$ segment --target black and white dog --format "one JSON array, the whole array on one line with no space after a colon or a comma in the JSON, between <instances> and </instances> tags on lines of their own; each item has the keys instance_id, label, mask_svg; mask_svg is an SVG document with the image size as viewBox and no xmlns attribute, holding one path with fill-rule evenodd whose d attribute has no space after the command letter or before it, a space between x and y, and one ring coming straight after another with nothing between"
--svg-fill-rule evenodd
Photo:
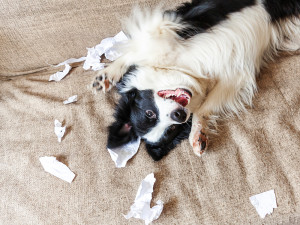
<instances>
[{"instance_id":1,"label":"black and white dog","mask_svg":"<svg viewBox=\"0 0 300 225\"><path fill-rule=\"evenodd\" d=\"M125 23L125 30L129 38L128 42L119 47L123 55L98 74L93 85L98 90L108 90L115 83L121 95L115 114L116 121L109 127L108 147L113 148L123 145L140 137L145 140L147 150L154 160L159 160L178 144L182 140L188 137L195 154L201 155L207 147L207 134L211 133L210 126L220 117L239 113L245 109L245 105L250 105L257 88L256 83L256 76L264 65L275 56L278 51L294 51L300 48L300 0L194 0L180 6L174 10L164 11L160 9L150 10L143 10L135 8L132 15Z\"/></svg>"}]
</instances>

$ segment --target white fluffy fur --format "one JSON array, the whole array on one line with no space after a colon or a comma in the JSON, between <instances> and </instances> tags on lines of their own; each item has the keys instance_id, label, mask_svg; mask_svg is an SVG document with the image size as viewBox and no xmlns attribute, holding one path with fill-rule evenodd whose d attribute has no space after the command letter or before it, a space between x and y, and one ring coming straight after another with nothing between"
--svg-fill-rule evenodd
<instances>
[{"instance_id":1,"label":"white fluffy fur","mask_svg":"<svg viewBox=\"0 0 300 225\"><path fill-rule=\"evenodd\" d=\"M155 143L156 142L161 138L163 131L168 127L173 124L179 123L175 122L171 117L170 112L179 108L181 108L177 103L169 99L164 99L160 97L157 95L155 95L154 98L156 105L159 109L159 123L146 134L146 135L142 137L148 140L147 141ZM191 116L188 113L186 120Z\"/></svg>"},{"instance_id":2,"label":"white fluffy fur","mask_svg":"<svg viewBox=\"0 0 300 225\"><path fill-rule=\"evenodd\" d=\"M299 49L300 26L299 18L285 21L281 21L276 24L272 24L268 14L261 4L243 9L241 12L232 13L228 19L215 26L210 30L206 32L185 40L178 37L176 30L182 28L177 18L172 15L164 15L162 10L146 11L135 9L131 18L126 21L125 28L130 37L130 41L123 48L124 55L118 59L105 69L107 76L114 81L118 81L130 65L134 64L138 65L138 69L127 85L129 90L131 86L141 89L151 89L155 91L167 89L174 89L180 87L189 89L193 94L192 101L187 107L194 115L190 139L191 145L199 129L199 124L207 129L208 124L207 119L213 120L221 114L226 116L239 113L245 109L245 105L251 105L253 97L257 89L256 82L256 76L267 61L272 59L278 50L293 51Z\"/></svg>"}]
</instances>

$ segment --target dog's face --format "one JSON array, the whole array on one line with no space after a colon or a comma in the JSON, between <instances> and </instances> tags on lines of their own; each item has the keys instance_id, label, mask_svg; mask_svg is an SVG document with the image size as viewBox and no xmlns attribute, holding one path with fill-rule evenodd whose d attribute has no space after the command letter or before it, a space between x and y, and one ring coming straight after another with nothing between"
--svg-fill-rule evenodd
<instances>
[{"instance_id":1,"label":"dog's face","mask_svg":"<svg viewBox=\"0 0 300 225\"><path fill-rule=\"evenodd\" d=\"M164 85L165 79L159 81L158 76L156 81L143 79L150 76L143 76L144 73L149 73L150 71L138 69L133 66L123 77L123 79L117 86L121 95L115 114L116 121L110 126L109 131L108 148L118 147L140 137L146 141L146 148L154 160L159 160L178 144L182 140L188 137L191 127L191 110L187 107L193 96L191 88L181 83L169 81Z\"/></svg>"}]
</instances>

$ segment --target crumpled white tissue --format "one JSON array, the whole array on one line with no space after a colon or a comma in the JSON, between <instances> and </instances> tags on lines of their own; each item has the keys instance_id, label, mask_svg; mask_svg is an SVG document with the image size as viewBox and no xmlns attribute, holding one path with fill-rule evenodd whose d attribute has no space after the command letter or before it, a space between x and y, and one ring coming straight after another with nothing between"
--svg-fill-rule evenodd
<instances>
[{"instance_id":1,"label":"crumpled white tissue","mask_svg":"<svg viewBox=\"0 0 300 225\"><path fill-rule=\"evenodd\" d=\"M88 52L86 57L82 57L77 59L76 58L72 58L65 61L55 66L56 67L60 66L65 65L65 67L64 71L58 72L50 76L50 77L49 81L56 80L54 81L59 81L65 77L68 74L72 67L69 64L80 62L84 61L83 69L87 70L91 69L95 71L103 69L106 63L102 63L100 62L102 54L106 55L104 56L111 61L115 60L122 55L122 53L116 50L115 45L117 44L126 42L128 39L126 35L122 31L113 37L106 38L101 41L101 43L91 48L87 48Z\"/></svg>"},{"instance_id":2,"label":"crumpled white tissue","mask_svg":"<svg viewBox=\"0 0 300 225\"><path fill-rule=\"evenodd\" d=\"M113 61L120 57L122 54L120 51L115 48L116 44L123 43L124 43L129 40L128 39L126 35L121 31L115 36L114 36L113 40L113 44L109 49L105 51L105 56L108 60Z\"/></svg>"},{"instance_id":3,"label":"crumpled white tissue","mask_svg":"<svg viewBox=\"0 0 300 225\"><path fill-rule=\"evenodd\" d=\"M84 69L87 70L91 68L94 71L103 69L105 64L104 63L100 63L100 59L103 54L105 54L105 57L111 61L113 61L122 55L120 54L122 53L115 51L117 50L112 47L116 45L116 44L124 42L128 40L127 36L121 31L116 35L113 37L106 38L102 40L100 44L99 44L94 47L86 49L88 50L88 53L85 62L83 66Z\"/></svg>"},{"instance_id":4,"label":"crumpled white tissue","mask_svg":"<svg viewBox=\"0 0 300 225\"><path fill-rule=\"evenodd\" d=\"M95 71L103 69L105 64L100 62L100 56L97 50L95 48L97 47L93 47L91 48L87 48L88 51L86 59L83 66L83 69L87 70L91 69Z\"/></svg>"},{"instance_id":5,"label":"crumpled white tissue","mask_svg":"<svg viewBox=\"0 0 300 225\"><path fill-rule=\"evenodd\" d=\"M63 62L56 65L55 67L56 67L68 64L76 63L81 62L86 60L86 57L82 57L80 58L71 58Z\"/></svg>"},{"instance_id":6,"label":"crumpled white tissue","mask_svg":"<svg viewBox=\"0 0 300 225\"><path fill-rule=\"evenodd\" d=\"M133 205L131 206L130 211L127 215L123 216L127 219L132 218L132 217L144 220L146 225L150 223L154 220L158 219L163 209L163 202L160 200L157 201L155 206L151 208L150 207L150 203L152 199L152 197L153 187L156 180L153 173L152 173L148 175L147 175L140 185Z\"/></svg>"},{"instance_id":7,"label":"crumpled white tissue","mask_svg":"<svg viewBox=\"0 0 300 225\"><path fill-rule=\"evenodd\" d=\"M64 164L56 160L56 157L51 156L51 157L46 156L44 157L40 157L39 159L45 171L61 179L70 183L72 182L75 176L75 174Z\"/></svg>"},{"instance_id":8,"label":"crumpled white tissue","mask_svg":"<svg viewBox=\"0 0 300 225\"><path fill-rule=\"evenodd\" d=\"M68 74L72 67L68 64L65 64L65 69L62 71L57 72L54 74L50 76L49 81L60 81L62 79Z\"/></svg>"},{"instance_id":9,"label":"crumpled white tissue","mask_svg":"<svg viewBox=\"0 0 300 225\"><path fill-rule=\"evenodd\" d=\"M276 198L274 190L270 190L270 191L265 192L252 196L249 198L251 203L255 208L257 212L261 218L265 218L266 215L272 213L274 208L277 208Z\"/></svg>"},{"instance_id":10,"label":"crumpled white tissue","mask_svg":"<svg viewBox=\"0 0 300 225\"><path fill-rule=\"evenodd\" d=\"M57 120L56 119L54 123L55 125L54 131L58 138L58 142L61 142L62 137L63 137L66 130L66 126L62 127L62 123L61 123Z\"/></svg>"},{"instance_id":11,"label":"crumpled white tissue","mask_svg":"<svg viewBox=\"0 0 300 225\"><path fill-rule=\"evenodd\" d=\"M63 102L63 104L69 104L77 101L78 100L78 96L76 95L69 97L68 99Z\"/></svg>"},{"instance_id":12,"label":"crumpled white tissue","mask_svg":"<svg viewBox=\"0 0 300 225\"><path fill-rule=\"evenodd\" d=\"M132 158L137 152L140 145L140 138L136 139L138 140L129 143L120 147L112 149L107 149L113 161L114 161L117 168L125 167L128 160Z\"/></svg>"}]
</instances>

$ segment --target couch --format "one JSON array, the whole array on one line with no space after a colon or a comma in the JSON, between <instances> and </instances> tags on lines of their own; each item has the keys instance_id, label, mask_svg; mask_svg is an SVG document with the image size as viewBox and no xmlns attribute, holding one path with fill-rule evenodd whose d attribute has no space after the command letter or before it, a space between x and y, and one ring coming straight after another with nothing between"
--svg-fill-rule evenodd
<instances>
[{"instance_id":1,"label":"couch","mask_svg":"<svg viewBox=\"0 0 300 225\"><path fill-rule=\"evenodd\" d=\"M153 161L146 152L143 142L136 156L131 159L124 168L116 168L106 149L107 127L113 120L112 114L118 96L114 89L110 94L93 94L91 89L86 87L93 81L96 72L83 70L81 64L75 65L68 76L59 82L48 82L49 76L64 68L51 66L73 57L78 58L86 55L86 48L94 46L104 38L113 36L120 31L122 18L129 14L132 6L138 3L142 6L153 7L158 4L159 0L109 0L54 1L38 0L27 1L13 0L8 1L0 0L0 180L0 224L10 225L25 224L89 224L143 224L143 221L135 219L126 220L123 215L127 213L133 203L139 184L146 175L153 172L156 179L153 196L153 202L159 199L165 203L162 215L152 224L300 224L300 51L293 54L282 54L257 77L259 90L255 98L253 107L239 117L229 118L219 124L219 135L211 140L208 151L200 158L195 156L187 140L178 145L169 155L158 162ZM45 172L38 158L43 156L56 156L58 160L66 164L77 176L71 184L61 180ZM274 189L278 206L271 215L261 219L249 200L250 196L267 191ZM57 119L67 126L65 135L59 144L54 133L54 119ZM61 104L65 100L76 93L79 101L68 105ZM165 7L170 8L184 1L180 0L165 0Z\"/></svg>"}]
</instances>

